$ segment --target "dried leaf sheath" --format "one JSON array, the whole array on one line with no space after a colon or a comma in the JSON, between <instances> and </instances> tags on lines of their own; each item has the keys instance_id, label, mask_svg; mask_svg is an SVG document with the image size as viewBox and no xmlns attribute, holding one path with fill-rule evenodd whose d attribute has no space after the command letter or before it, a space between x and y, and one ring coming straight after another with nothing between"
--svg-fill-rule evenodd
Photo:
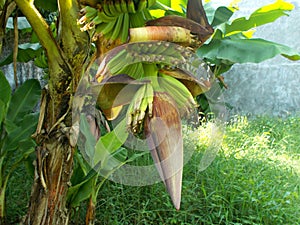
<instances>
[{"instance_id":1,"label":"dried leaf sheath","mask_svg":"<svg viewBox=\"0 0 300 225\"><path fill-rule=\"evenodd\" d=\"M181 122L179 112L174 102L168 94L164 92L155 92L153 100L153 117L146 117L144 130L146 135L151 154L161 178L164 182L174 205L177 210L180 208L182 175L183 163L183 145L181 129Z\"/></svg>"}]
</instances>

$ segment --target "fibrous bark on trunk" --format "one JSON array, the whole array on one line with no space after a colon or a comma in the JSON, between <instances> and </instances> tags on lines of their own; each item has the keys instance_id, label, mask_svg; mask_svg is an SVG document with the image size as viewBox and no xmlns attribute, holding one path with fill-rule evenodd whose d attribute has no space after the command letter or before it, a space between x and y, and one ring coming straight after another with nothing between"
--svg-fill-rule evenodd
<instances>
[{"instance_id":1,"label":"fibrous bark on trunk","mask_svg":"<svg viewBox=\"0 0 300 225\"><path fill-rule=\"evenodd\" d=\"M35 136L38 146L36 150L35 180L32 189L28 212L24 222L25 224L36 225L68 224L69 220L69 210L66 200L66 196L70 183L70 179L72 174L74 146L70 144L70 132L72 125L72 104L73 96L76 91L77 85L85 70L90 43L87 34L80 31L76 22L80 6L77 0L58 0L59 12L58 34L56 40L54 37L50 28L34 5L32 0L15 0L17 5L29 22L36 33L47 54L49 71L49 79L47 88L44 89L41 103L40 116L39 122Z\"/></svg>"}]
</instances>

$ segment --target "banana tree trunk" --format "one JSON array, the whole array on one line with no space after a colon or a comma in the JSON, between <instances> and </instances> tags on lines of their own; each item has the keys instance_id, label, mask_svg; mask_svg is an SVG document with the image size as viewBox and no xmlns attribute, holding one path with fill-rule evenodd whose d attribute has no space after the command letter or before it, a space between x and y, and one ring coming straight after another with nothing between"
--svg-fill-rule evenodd
<instances>
[{"instance_id":1,"label":"banana tree trunk","mask_svg":"<svg viewBox=\"0 0 300 225\"><path fill-rule=\"evenodd\" d=\"M71 145L70 136L70 132L72 125L72 100L78 84L87 66L90 42L87 34L80 31L76 23L80 7L78 0L58 0L59 18L57 38L54 37L48 25L31 0L14 0L17 5L29 22L36 33L47 54L49 71L49 75L48 88L45 88L42 97L39 122L35 136L38 146L36 150L35 180L32 189L28 212L23 224L38 225L63 225L68 224L69 220L70 210L66 201L66 196L69 186L71 185L70 180L72 173L74 146L75 142Z\"/></svg>"},{"instance_id":2,"label":"banana tree trunk","mask_svg":"<svg viewBox=\"0 0 300 225\"><path fill-rule=\"evenodd\" d=\"M66 193L68 189L70 179L72 174L73 158L73 149L69 144L67 137L63 134L58 132L54 134L43 136L44 140L42 146L37 148L37 152L36 171L34 184L27 216L24 224L29 224L33 225L38 224L48 225L57 224L63 225L69 223L69 211L66 205Z\"/></svg>"}]
</instances>

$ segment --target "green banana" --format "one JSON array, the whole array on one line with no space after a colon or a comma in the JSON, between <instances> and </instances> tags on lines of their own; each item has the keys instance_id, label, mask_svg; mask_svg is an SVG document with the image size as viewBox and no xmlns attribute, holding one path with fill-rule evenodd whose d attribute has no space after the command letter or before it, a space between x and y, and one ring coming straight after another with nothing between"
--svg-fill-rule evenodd
<instances>
[{"instance_id":1,"label":"green banana","mask_svg":"<svg viewBox=\"0 0 300 225\"><path fill-rule=\"evenodd\" d=\"M143 17L146 21L151 20L153 20L154 19L149 10L148 11L148 7L142 11Z\"/></svg>"},{"instance_id":2,"label":"green banana","mask_svg":"<svg viewBox=\"0 0 300 225\"><path fill-rule=\"evenodd\" d=\"M134 98L130 103L127 109L126 118L126 123L129 129L130 128L131 130L131 125L133 121L134 114L133 113L134 109L133 111L134 102Z\"/></svg>"},{"instance_id":3,"label":"green banana","mask_svg":"<svg viewBox=\"0 0 300 225\"><path fill-rule=\"evenodd\" d=\"M107 23L102 23L98 25L97 25L96 29L96 33L101 33L102 35L106 35L112 31L116 23L116 19Z\"/></svg>"},{"instance_id":4,"label":"green banana","mask_svg":"<svg viewBox=\"0 0 300 225\"><path fill-rule=\"evenodd\" d=\"M149 8L155 4L156 2L156 0L147 0L147 8Z\"/></svg>"},{"instance_id":5,"label":"green banana","mask_svg":"<svg viewBox=\"0 0 300 225\"><path fill-rule=\"evenodd\" d=\"M107 2L110 13L110 15L115 16L119 16L121 13L117 11L116 7L115 6L116 2L112 1L108 2Z\"/></svg>"},{"instance_id":6,"label":"green banana","mask_svg":"<svg viewBox=\"0 0 300 225\"><path fill-rule=\"evenodd\" d=\"M139 27L143 27L145 24L145 20L142 12L138 12L129 14L130 18L130 27L132 28Z\"/></svg>"},{"instance_id":7,"label":"green banana","mask_svg":"<svg viewBox=\"0 0 300 225\"><path fill-rule=\"evenodd\" d=\"M148 48L148 43L146 42L141 42L142 43L138 43L136 46L135 48L134 46L134 52L138 52L139 53L138 56L140 56L148 53L149 47Z\"/></svg>"},{"instance_id":8,"label":"green banana","mask_svg":"<svg viewBox=\"0 0 300 225\"><path fill-rule=\"evenodd\" d=\"M136 112L140 111L140 108L142 100L144 97L146 89L146 85L142 85L138 90L135 95L134 99L135 103L134 102L133 110Z\"/></svg>"},{"instance_id":9,"label":"green banana","mask_svg":"<svg viewBox=\"0 0 300 225\"><path fill-rule=\"evenodd\" d=\"M138 118L141 111L140 108L144 98L146 89L146 85L142 85L137 91L135 95L134 96L134 100L133 98L134 103L133 108L132 128L134 129L134 133L136 133L137 132Z\"/></svg>"},{"instance_id":10,"label":"green banana","mask_svg":"<svg viewBox=\"0 0 300 225\"><path fill-rule=\"evenodd\" d=\"M115 2L113 3L116 10L119 14L124 13L123 11L122 13L121 4L120 0L115 0L117 1L113 1Z\"/></svg>"},{"instance_id":11,"label":"green banana","mask_svg":"<svg viewBox=\"0 0 300 225\"><path fill-rule=\"evenodd\" d=\"M103 22L98 16L95 16L93 20L91 21L96 25L97 25Z\"/></svg>"},{"instance_id":12,"label":"green banana","mask_svg":"<svg viewBox=\"0 0 300 225\"><path fill-rule=\"evenodd\" d=\"M88 21L91 21L95 16L96 18L97 14L98 10L92 7L88 6L86 6L85 9L86 12L85 15Z\"/></svg>"},{"instance_id":13,"label":"green banana","mask_svg":"<svg viewBox=\"0 0 300 225\"><path fill-rule=\"evenodd\" d=\"M152 85L149 82L147 85L146 83L146 88L144 97L140 107L140 113L138 117L138 123L141 123L145 116L147 108L148 108L149 104L152 104L153 100L153 97L154 93ZM151 113L147 112L152 115L152 110Z\"/></svg>"},{"instance_id":14,"label":"green banana","mask_svg":"<svg viewBox=\"0 0 300 225\"><path fill-rule=\"evenodd\" d=\"M126 74L135 79L140 79L142 76L143 71L141 71L141 63L135 63L128 65L123 68L119 73L123 73Z\"/></svg>"},{"instance_id":15,"label":"green banana","mask_svg":"<svg viewBox=\"0 0 300 225\"><path fill-rule=\"evenodd\" d=\"M134 78L138 76L137 75L138 64L136 63L132 64L129 66L129 68L128 75Z\"/></svg>"},{"instance_id":16,"label":"green banana","mask_svg":"<svg viewBox=\"0 0 300 225\"><path fill-rule=\"evenodd\" d=\"M124 13L128 13L127 4L125 0L120 0L121 2L120 3L122 12Z\"/></svg>"},{"instance_id":17,"label":"green banana","mask_svg":"<svg viewBox=\"0 0 300 225\"><path fill-rule=\"evenodd\" d=\"M189 113L190 109L196 106L196 103L191 93L184 84L183 84L175 78L160 73L161 77L159 80L159 83L161 87L171 95L177 104L178 107L181 113L186 114L184 113Z\"/></svg>"},{"instance_id":18,"label":"green banana","mask_svg":"<svg viewBox=\"0 0 300 225\"><path fill-rule=\"evenodd\" d=\"M146 112L148 105L148 100L144 95L144 98L142 100L139 113L136 115L137 125L143 124L142 123L142 122L146 114Z\"/></svg>"},{"instance_id":19,"label":"green banana","mask_svg":"<svg viewBox=\"0 0 300 225\"><path fill-rule=\"evenodd\" d=\"M143 66L141 62L136 63L137 66L134 76L132 74L133 78L138 79L140 79L144 77L144 71Z\"/></svg>"},{"instance_id":20,"label":"green banana","mask_svg":"<svg viewBox=\"0 0 300 225\"><path fill-rule=\"evenodd\" d=\"M149 48L149 53L154 54L160 55L163 51L164 50L162 44L163 46L163 42L161 41L152 41L147 43L152 44L151 48ZM161 52L158 50L162 50Z\"/></svg>"},{"instance_id":21,"label":"green banana","mask_svg":"<svg viewBox=\"0 0 300 225\"><path fill-rule=\"evenodd\" d=\"M128 13L124 13L124 15L122 29L120 33L120 39L122 43L123 43L127 42L128 38L129 30L129 26L130 20L129 15Z\"/></svg>"},{"instance_id":22,"label":"green banana","mask_svg":"<svg viewBox=\"0 0 300 225\"><path fill-rule=\"evenodd\" d=\"M128 13L136 13L134 1L132 0L127 0L127 9Z\"/></svg>"},{"instance_id":23,"label":"green banana","mask_svg":"<svg viewBox=\"0 0 300 225\"><path fill-rule=\"evenodd\" d=\"M133 74L134 75L137 68L137 65L135 63L133 64L128 65L123 68L118 73L122 74L126 74L134 78Z\"/></svg>"},{"instance_id":24,"label":"green banana","mask_svg":"<svg viewBox=\"0 0 300 225\"><path fill-rule=\"evenodd\" d=\"M109 7L110 5L109 1L108 0L104 0L101 4L103 10L106 15L112 17L113 17L117 15L112 14Z\"/></svg>"},{"instance_id":25,"label":"green banana","mask_svg":"<svg viewBox=\"0 0 300 225\"><path fill-rule=\"evenodd\" d=\"M113 32L111 38L111 40L116 40L118 38L119 34L121 31L121 27L123 22L124 16L124 14L120 14L122 15L119 15L119 17L117 17Z\"/></svg>"},{"instance_id":26,"label":"green banana","mask_svg":"<svg viewBox=\"0 0 300 225\"><path fill-rule=\"evenodd\" d=\"M101 21L102 19L102 21L107 23L112 21L116 19L116 17L114 16L109 16L105 13L103 9L102 8L99 12L98 10L97 16L98 16Z\"/></svg>"},{"instance_id":27,"label":"green banana","mask_svg":"<svg viewBox=\"0 0 300 225\"><path fill-rule=\"evenodd\" d=\"M147 0L141 0L138 2L138 6L136 11L139 12L143 11L146 7L147 9Z\"/></svg>"},{"instance_id":28,"label":"green banana","mask_svg":"<svg viewBox=\"0 0 300 225\"><path fill-rule=\"evenodd\" d=\"M153 54L162 54L167 57L168 56L181 60L184 60L184 58L176 48L174 44L167 42L163 42L162 47L162 49L161 50L157 49L159 51L157 52L153 52Z\"/></svg>"}]
</instances>

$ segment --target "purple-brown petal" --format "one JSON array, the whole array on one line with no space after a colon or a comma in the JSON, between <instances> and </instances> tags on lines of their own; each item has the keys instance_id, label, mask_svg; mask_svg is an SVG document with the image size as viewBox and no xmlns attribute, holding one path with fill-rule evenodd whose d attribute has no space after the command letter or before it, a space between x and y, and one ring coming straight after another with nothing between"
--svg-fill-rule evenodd
<instances>
[{"instance_id":1,"label":"purple-brown petal","mask_svg":"<svg viewBox=\"0 0 300 225\"><path fill-rule=\"evenodd\" d=\"M145 125L144 129L151 154L161 178L164 182L174 205L177 210L180 208L181 195L183 160L183 145L181 129L181 122L179 112L172 98L166 92L155 92L153 100L153 116L145 118Z\"/></svg>"}]
</instances>

